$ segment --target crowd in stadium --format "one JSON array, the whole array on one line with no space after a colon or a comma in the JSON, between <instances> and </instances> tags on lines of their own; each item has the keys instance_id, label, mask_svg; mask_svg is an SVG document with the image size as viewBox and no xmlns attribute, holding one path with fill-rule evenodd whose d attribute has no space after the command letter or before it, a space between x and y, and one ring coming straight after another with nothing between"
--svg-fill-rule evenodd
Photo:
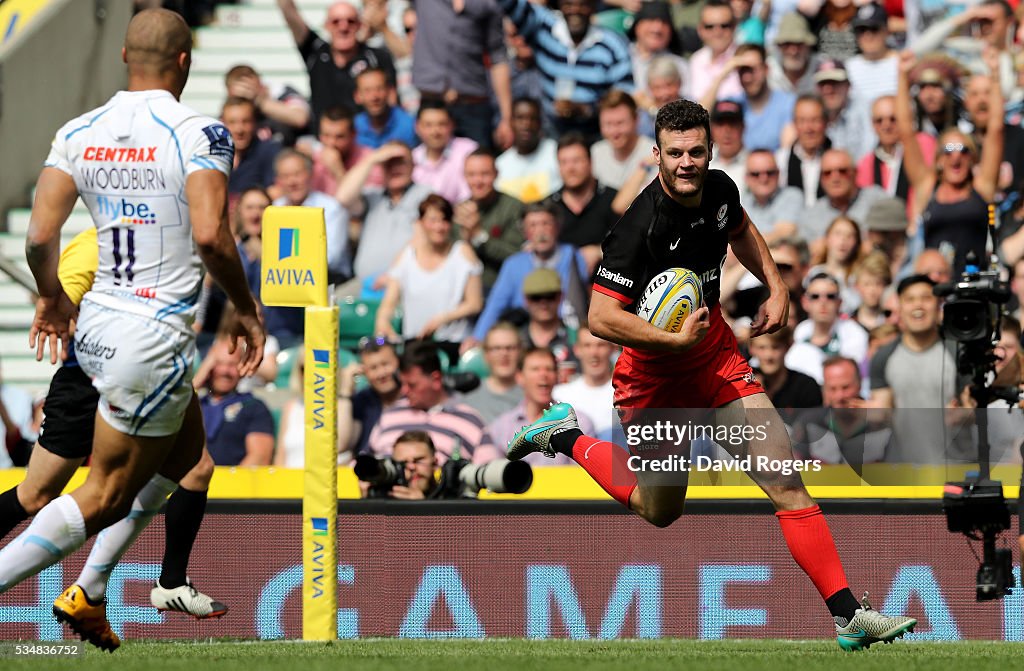
<instances>
[{"instance_id":1,"label":"crowd in stadium","mask_svg":"<svg viewBox=\"0 0 1024 671\"><path fill-rule=\"evenodd\" d=\"M361 452L388 455L397 435L413 427L430 433L441 461L454 455L482 462L503 454L506 442L553 401L572 403L587 434L610 438L614 418L611 377L617 348L588 332L587 301L605 235L643 187L656 177L654 123L659 106L682 96L701 103L711 112L712 168L726 172L739 186L743 206L766 240L791 294L790 327L750 341L747 334L767 291L731 255L720 269L724 312L773 403L780 409L945 408L972 403L958 382L955 354L940 335L941 307L931 288L960 275L972 250L984 264L995 253L1014 293L998 349L1000 369L1020 370L1021 308L1024 303L1024 54L1017 33L1019 7L1001 0L954 3L842 0L560 0L414 0L401 12L384 0L332 4L318 26L306 25L293 0L277 2L308 70L310 97L241 63L226 72L222 120L235 139L235 166L230 180L231 216L251 290L259 297L261 214L269 204L322 207L327 225L328 270L338 300L364 327L347 346L339 376L339 450L344 464ZM217 464L302 466L302 390L302 310L264 306L268 352L257 377L239 380L235 355L216 336L231 310L222 291L208 283L197 322L204 358L194 382L201 389L210 451ZM0 413L8 456L22 464L38 428L38 410L27 395L4 384ZM943 426L893 422L895 435L933 431L928 442L941 445ZM295 392L271 411L261 399L267 384ZM823 443L806 456L841 463L845 456ZM458 373L479 372L480 386L462 393ZM996 205L995 248L988 236L988 203ZM863 460L886 461L886 441Z\"/></svg>"}]
</instances>

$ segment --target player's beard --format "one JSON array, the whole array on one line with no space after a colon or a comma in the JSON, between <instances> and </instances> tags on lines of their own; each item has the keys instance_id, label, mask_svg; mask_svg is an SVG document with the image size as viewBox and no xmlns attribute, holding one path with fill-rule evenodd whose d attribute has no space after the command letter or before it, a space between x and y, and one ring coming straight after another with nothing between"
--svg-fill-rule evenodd
<instances>
[{"instance_id":1,"label":"player's beard","mask_svg":"<svg viewBox=\"0 0 1024 671\"><path fill-rule=\"evenodd\" d=\"M659 171L662 184L675 199L700 199L708 168L707 164L702 168L696 168L693 180L681 181L676 174L668 171L663 164L659 164Z\"/></svg>"}]
</instances>

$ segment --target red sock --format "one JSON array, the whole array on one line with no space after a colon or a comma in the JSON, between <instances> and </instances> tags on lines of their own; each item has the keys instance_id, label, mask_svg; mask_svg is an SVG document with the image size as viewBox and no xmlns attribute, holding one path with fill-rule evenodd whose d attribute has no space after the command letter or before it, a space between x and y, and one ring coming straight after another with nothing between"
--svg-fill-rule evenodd
<instances>
[{"instance_id":1,"label":"red sock","mask_svg":"<svg viewBox=\"0 0 1024 671\"><path fill-rule=\"evenodd\" d=\"M828 525L819 507L816 505L800 510L776 512L788 547L794 559L811 579L824 600L843 589L848 589L848 583Z\"/></svg>"},{"instance_id":2,"label":"red sock","mask_svg":"<svg viewBox=\"0 0 1024 671\"><path fill-rule=\"evenodd\" d=\"M609 495L628 508L631 493L637 486L636 474L628 468L627 461L630 455L626 450L610 442L600 440L587 436L580 436L573 445L572 457Z\"/></svg>"}]
</instances>

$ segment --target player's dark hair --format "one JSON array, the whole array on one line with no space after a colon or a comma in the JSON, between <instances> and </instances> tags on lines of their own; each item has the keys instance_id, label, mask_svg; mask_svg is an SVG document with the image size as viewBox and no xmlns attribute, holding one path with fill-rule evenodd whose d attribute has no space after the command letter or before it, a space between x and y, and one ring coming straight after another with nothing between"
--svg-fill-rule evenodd
<instances>
[{"instance_id":1,"label":"player's dark hair","mask_svg":"<svg viewBox=\"0 0 1024 671\"><path fill-rule=\"evenodd\" d=\"M420 204L418 209L420 218L425 217L428 210L433 209L440 211L445 220L451 222L453 217L453 210L452 206L447 199L433 192L425 198Z\"/></svg>"},{"instance_id":2,"label":"player's dark hair","mask_svg":"<svg viewBox=\"0 0 1024 671\"><path fill-rule=\"evenodd\" d=\"M685 131L697 128L703 128L709 145L711 141L709 115L707 110L699 104L690 100L680 99L662 106L657 114L655 124L655 133L658 147L661 148L661 131Z\"/></svg>"},{"instance_id":3,"label":"player's dark hair","mask_svg":"<svg viewBox=\"0 0 1024 671\"><path fill-rule=\"evenodd\" d=\"M520 355L517 362L517 371L522 371L526 360L530 357L536 355L544 356L550 358L557 371L558 364L558 360L556 356L550 348L546 347L533 346L524 350Z\"/></svg>"},{"instance_id":4,"label":"player's dark hair","mask_svg":"<svg viewBox=\"0 0 1024 671\"><path fill-rule=\"evenodd\" d=\"M430 454L436 454L436 449L431 437L427 432L418 430L410 430L402 433L395 441L394 446L404 443L419 443L424 444L428 447Z\"/></svg>"},{"instance_id":5,"label":"player's dark hair","mask_svg":"<svg viewBox=\"0 0 1024 671\"><path fill-rule=\"evenodd\" d=\"M567 147L576 146L582 146L586 151L589 158L591 154L590 147L584 135L577 131L571 131L562 135L558 140L556 153Z\"/></svg>"},{"instance_id":6,"label":"player's dark hair","mask_svg":"<svg viewBox=\"0 0 1024 671\"><path fill-rule=\"evenodd\" d=\"M407 343L400 358L400 371L406 372L418 367L425 374L429 375L436 372L441 373L442 369L438 345L432 341L414 340Z\"/></svg>"}]
</instances>

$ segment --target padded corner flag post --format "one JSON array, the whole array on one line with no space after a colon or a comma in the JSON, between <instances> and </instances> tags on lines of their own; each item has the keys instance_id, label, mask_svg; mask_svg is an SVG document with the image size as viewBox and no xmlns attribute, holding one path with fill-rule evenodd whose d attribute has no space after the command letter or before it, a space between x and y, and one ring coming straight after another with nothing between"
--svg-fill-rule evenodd
<instances>
[{"instance_id":1,"label":"padded corner flag post","mask_svg":"<svg viewBox=\"0 0 1024 671\"><path fill-rule=\"evenodd\" d=\"M303 558L303 622L302 639L307 640L335 640L337 636L337 412L336 389L339 311L328 303L325 221L322 208L269 207L264 211L261 290L264 305L305 308L305 324L303 400L305 417L304 482L302 532Z\"/></svg>"}]
</instances>

